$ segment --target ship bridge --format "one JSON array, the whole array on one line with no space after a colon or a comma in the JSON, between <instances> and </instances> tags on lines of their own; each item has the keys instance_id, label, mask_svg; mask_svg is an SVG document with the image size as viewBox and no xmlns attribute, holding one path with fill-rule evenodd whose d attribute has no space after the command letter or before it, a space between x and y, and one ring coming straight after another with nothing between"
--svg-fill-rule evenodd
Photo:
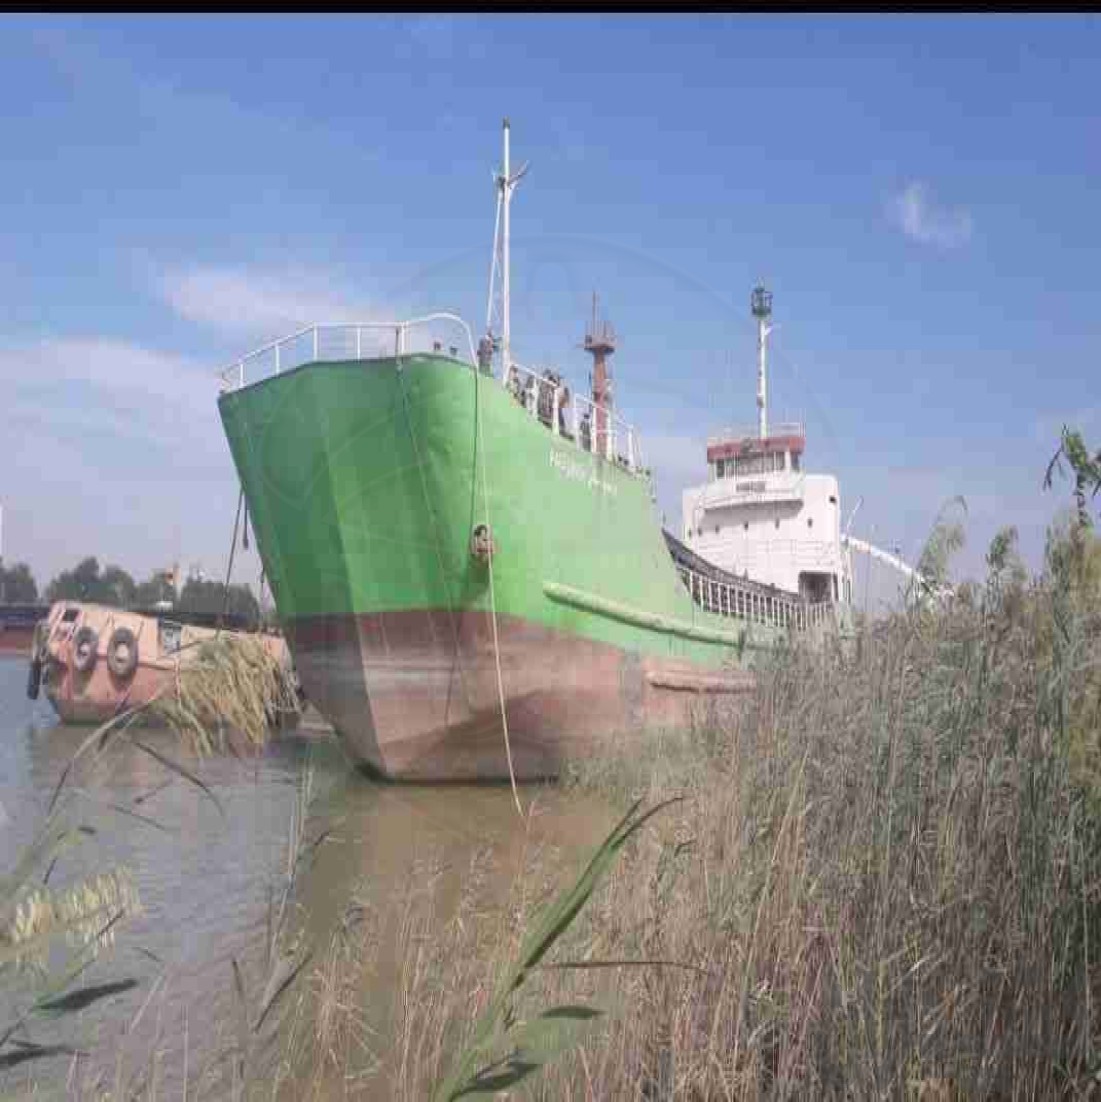
<instances>
[{"instance_id":1,"label":"ship bridge","mask_svg":"<svg viewBox=\"0 0 1101 1102\"><path fill-rule=\"evenodd\" d=\"M751 309L758 326L758 422L755 429L726 428L707 438L707 482L682 491L682 537L693 552L725 572L791 593L809 603L848 603L851 599L851 573L848 553L841 540L839 488L835 476L809 473L804 469L805 427L801 421L769 423L767 404L767 339L771 331L772 295L761 285L751 295Z\"/></svg>"},{"instance_id":2,"label":"ship bridge","mask_svg":"<svg viewBox=\"0 0 1101 1102\"><path fill-rule=\"evenodd\" d=\"M771 434L762 438L743 430L727 429L708 437L707 456L709 483L702 506L705 510L743 504L802 500L806 488L801 467L805 447L805 431L802 422L791 422L777 425Z\"/></svg>"}]
</instances>

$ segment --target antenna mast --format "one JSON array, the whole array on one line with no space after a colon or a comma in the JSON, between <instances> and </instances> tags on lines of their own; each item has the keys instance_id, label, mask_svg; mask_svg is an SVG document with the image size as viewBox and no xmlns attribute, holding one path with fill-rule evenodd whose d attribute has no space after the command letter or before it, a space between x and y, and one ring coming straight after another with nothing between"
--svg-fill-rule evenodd
<instances>
[{"instance_id":1,"label":"antenna mast","mask_svg":"<svg viewBox=\"0 0 1101 1102\"><path fill-rule=\"evenodd\" d=\"M751 294L751 310L758 323L758 376L757 397L759 438L764 439L768 434L767 411L767 338L773 328L767 323L772 314L772 294L762 285L758 285Z\"/></svg>"},{"instance_id":2,"label":"antenna mast","mask_svg":"<svg viewBox=\"0 0 1101 1102\"><path fill-rule=\"evenodd\" d=\"M511 353L510 302L510 204L513 190L528 169L526 163L513 175L510 170L510 121L506 117L503 121L503 159L502 170L494 176L497 190L497 221L495 225L493 261L491 267L489 305L487 311L487 329L491 329L494 307L496 275L500 272L500 312L501 338L499 344L502 368L501 381L506 382L512 361Z\"/></svg>"},{"instance_id":3,"label":"antenna mast","mask_svg":"<svg viewBox=\"0 0 1101 1102\"><path fill-rule=\"evenodd\" d=\"M763 441L768 434L768 395L767 350L768 334L774 331L768 323L768 318L773 316L773 292L765 290L764 284L758 283L754 289L749 303L757 320L757 433Z\"/></svg>"}]
</instances>

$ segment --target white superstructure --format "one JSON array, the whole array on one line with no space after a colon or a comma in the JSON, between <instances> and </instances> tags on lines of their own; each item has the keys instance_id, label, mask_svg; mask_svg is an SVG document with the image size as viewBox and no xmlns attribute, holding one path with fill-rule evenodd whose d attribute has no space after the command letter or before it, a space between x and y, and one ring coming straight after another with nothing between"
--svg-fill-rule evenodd
<instances>
[{"instance_id":1,"label":"white superstructure","mask_svg":"<svg viewBox=\"0 0 1101 1102\"><path fill-rule=\"evenodd\" d=\"M758 432L726 430L710 437L707 446L708 482L683 490L681 537L690 549L726 572L774 586L814 603L829 601L845 608L851 604L852 584L851 561L841 528L841 504L837 479L832 475L807 473L803 468L805 433L802 423L768 425L766 363L772 296L760 286L753 291L752 308L758 323Z\"/></svg>"}]
</instances>

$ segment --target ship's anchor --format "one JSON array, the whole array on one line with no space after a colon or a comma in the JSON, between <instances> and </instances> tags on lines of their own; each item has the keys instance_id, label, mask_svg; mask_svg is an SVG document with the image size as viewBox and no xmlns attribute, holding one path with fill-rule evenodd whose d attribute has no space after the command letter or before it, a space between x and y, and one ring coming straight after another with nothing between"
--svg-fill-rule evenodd
<instances>
[{"instance_id":1,"label":"ship's anchor","mask_svg":"<svg viewBox=\"0 0 1101 1102\"><path fill-rule=\"evenodd\" d=\"M471 556L480 563L487 563L489 558L496 553L496 549L489 526L483 523L475 526L471 534L470 547Z\"/></svg>"}]
</instances>

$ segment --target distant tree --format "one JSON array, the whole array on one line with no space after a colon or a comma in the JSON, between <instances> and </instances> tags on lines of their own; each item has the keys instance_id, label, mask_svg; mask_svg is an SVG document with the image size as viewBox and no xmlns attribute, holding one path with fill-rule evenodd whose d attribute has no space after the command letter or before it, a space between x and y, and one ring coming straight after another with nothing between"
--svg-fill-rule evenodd
<instances>
[{"instance_id":1,"label":"distant tree","mask_svg":"<svg viewBox=\"0 0 1101 1102\"><path fill-rule=\"evenodd\" d=\"M9 567L0 566L0 602L15 604L38 602L38 592L36 583L28 565L21 562Z\"/></svg>"},{"instance_id":2,"label":"distant tree","mask_svg":"<svg viewBox=\"0 0 1101 1102\"><path fill-rule=\"evenodd\" d=\"M133 606L135 601L136 585L131 575L120 567L111 564L103 572L100 579L99 588L100 595L99 599L101 603L127 608Z\"/></svg>"},{"instance_id":3,"label":"distant tree","mask_svg":"<svg viewBox=\"0 0 1101 1102\"><path fill-rule=\"evenodd\" d=\"M201 581L190 578L183 587L177 607L182 611L216 615L222 613L226 592L224 584L216 581ZM250 587L243 584L230 584L227 612L231 615L243 617L250 624L258 624L260 612L258 603Z\"/></svg>"},{"instance_id":4,"label":"distant tree","mask_svg":"<svg viewBox=\"0 0 1101 1102\"><path fill-rule=\"evenodd\" d=\"M134 606L143 609L152 609L161 601L175 602L175 590L164 571L157 571L149 579L137 585L134 597Z\"/></svg>"},{"instance_id":5,"label":"distant tree","mask_svg":"<svg viewBox=\"0 0 1101 1102\"><path fill-rule=\"evenodd\" d=\"M136 587L132 577L124 569L111 564L101 573L98 559L93 556L81 560L73 570L60 573L47 588L47 599L51 602L59 600L76 600L104 604L119 607L127 607L133 603Z\"/></svg>"},{"instance_id":6,"label":"distant tree","mask_svg":"<svg viewBox=\"0 0 1101 1102\"><path fill-rule=\"evenodd\" d=\"M47 599L51 602L62 600L72 600L93 601L97 599L100 570L98 559L94 557L89 557L80 561L77 566L70 571L63 571L51 581L46 591Z\"/></svg>"}]
</instances>

